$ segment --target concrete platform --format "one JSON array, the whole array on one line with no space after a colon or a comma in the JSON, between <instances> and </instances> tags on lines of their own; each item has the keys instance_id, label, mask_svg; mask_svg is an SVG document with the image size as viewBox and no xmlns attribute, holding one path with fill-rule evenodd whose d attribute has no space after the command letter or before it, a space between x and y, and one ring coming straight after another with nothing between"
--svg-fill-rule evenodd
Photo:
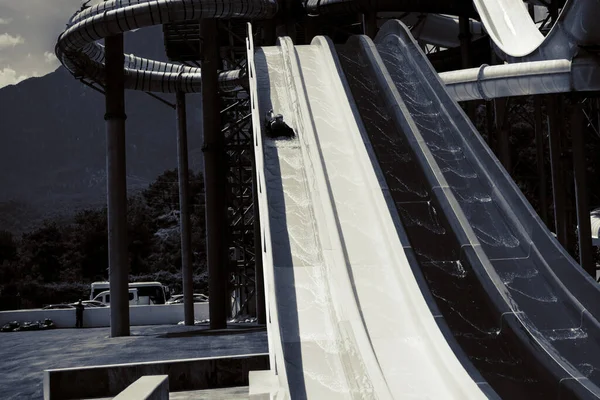
<instances>
[{"instance_id":1,"label":"concrete platform","mask_svg":"<svg viewBox=\"0 0 600 400\"><path fill-rule=\"evenodd\" d=\"M195 391L170 393L169 400L196 400L200 399L211 400L245 400L249 399L249 387L235 387L237 388L214 389Z\"/></svg>"},{"instance_id":2,"label":"concrete platform","mask_svg":"<svg viewBox=\"0 0 600 400\"><path fill-rule=\"evenodd\" d=\"M266 330L248 332L243 324L234 324L225 334L215 335L205 327L165 326L131 327L132 336L123 338L109 338L110 328L72 329L8 333L0 333L0 358L3 369L0 379L0 399L6 400L29 399L43 399L43 371L47 369L65 368L109 364L113 364L235 355L268 352Z\"/></svg>"},{"instance_id":3,"label":"concrete platform","mask_svg":"<svg viewBox=\"0 0 600 400\"><path fill-rule=\"evenodd\" d=\"M249 387L236 387L234 388L214 389L193 391L171 392L169 398L171 400L196 400L200 399L205 400L248 400L249 398L248 391L249 393ZM83 399L84 400L113 400L112 396L107 398Z\"/></svg>"}]
</instances>

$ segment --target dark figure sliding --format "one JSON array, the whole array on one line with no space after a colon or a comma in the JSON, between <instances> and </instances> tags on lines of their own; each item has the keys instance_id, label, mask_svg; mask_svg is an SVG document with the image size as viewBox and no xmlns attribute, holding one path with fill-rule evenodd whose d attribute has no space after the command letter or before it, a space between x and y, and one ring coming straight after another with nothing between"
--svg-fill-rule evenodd
<instances>
[{"instance_id":1,"label":"dark figure sliding","mask_svg":"<svg viewBox=\"0 0 600 400\"><path fill-rule=\"evenodd\" d=\"M285 123L281 114L274 114L273 110L271 110L267 113L266 120L266 135L271 138L278 138L282 137L289 138L294 138L295 134L292 128Z\"/></svg>"}]
</instances>

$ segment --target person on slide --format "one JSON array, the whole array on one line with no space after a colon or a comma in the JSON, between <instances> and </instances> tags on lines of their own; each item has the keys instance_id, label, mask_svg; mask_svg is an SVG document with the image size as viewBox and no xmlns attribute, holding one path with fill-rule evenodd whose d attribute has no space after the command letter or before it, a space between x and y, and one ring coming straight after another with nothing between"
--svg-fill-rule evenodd
<instances>
[{"instance_id":1,"label":"person on slide","mask_svg":"<svg viewBox=\"0 0 600 400\"><path fill-rule=\"evenodd\" d=\"M271 138L277 138L281 137L290 138L294 138L295 134L292 128L285 123L281 114L274 114L272 109L267 113L266 122L266 135Z\"/></svg>"}]
</instances>

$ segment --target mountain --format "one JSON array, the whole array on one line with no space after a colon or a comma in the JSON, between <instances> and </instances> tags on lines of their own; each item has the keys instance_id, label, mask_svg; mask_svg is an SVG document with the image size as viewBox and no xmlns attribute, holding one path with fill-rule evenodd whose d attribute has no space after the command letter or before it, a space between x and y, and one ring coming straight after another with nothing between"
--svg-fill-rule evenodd
<instances>
[{"instance_id":1,"label":"mountain","mask_svg":"<svg viewBox=\"0 0 600 400\"><path fill-rule=\"evenodd\" d=\"M0 193L0 229L16 232L27 231L49 217L67 217L80 209L105 205L106 199L104 96L74 79L63 67L41 78L34 78L0 89ZM127 183L130 190L144 188L165 170L175 168L177 164L176 131L176 115L174 110L142 92L126 91L127 132ZM156 59L165 60L161 27L153 27L125 34L125 52ZM201 168L201 103L198 95L188 95L188 141L190 153L190 167L197 171ZM173 103L174 95L161 95Z\"/></svg>"}]
</instances>

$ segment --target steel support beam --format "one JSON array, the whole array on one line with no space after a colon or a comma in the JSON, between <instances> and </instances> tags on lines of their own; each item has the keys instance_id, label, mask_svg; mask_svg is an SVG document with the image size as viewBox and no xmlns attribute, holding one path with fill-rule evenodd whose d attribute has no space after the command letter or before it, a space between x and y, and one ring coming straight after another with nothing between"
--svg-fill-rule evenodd
<instances>
[{"instance_id":1,"label":"steel support beam","mask_svg":"<svg viewBox=\"0 0 600 400\"><path fill-rule=\"evenodd\" d=\"M204 157L204 173L206 204L205 203L207 242L207 255L209 278L209 297L210 329L221 329L226 328L227 316L227 305L229 296L227 288L228 249L226 237L227 219L226 201L225 162L224 139L220 127L220 98L218 88L218 70L220 63L217 21L213 19L203 19L200 24L202 43L202 86Z\"/></svg>"},{"instance_id":2,"label":"steel support beam","mask_svg":"<svg viewBox=\"0 0 600 400\"><path fill-rule=\"evenodd\" d=\"M263 22L263 32L262 39L263 45L268 46L275 46L277 38L276 27L276 23L274 19L270 19L272 20L267 20Z\"/></svg>"},{"instance_id":3,"label":"steel support beam","mask_svg":"<svg viewBox=\"0 0 600 400\"><path fill-rule=\"evenodd\" d=\"M485 104L486 117L486 121L487 141L488 145L494 154L497 154L497 143L495 131L494 127L494 123L495 115L494 117L495 110L495 106L494 102L487 101Z\"/></svg>"},{"instance_id":4,"label":"steel support beam","mask_svg":"<svg viewBox=\"0 0 600 400\"><path fill-rule=\"evenodd\" d=\"M305 44L310 44L313 38L320 34L320 25L319 27L320 19L317 17L313 17L307 16L303 19L302 23L304 30Z\"/></svg>"},{"instance_id":5,"label":"steel support beam","mask_svg":"<svg viewBox=\"0 0 600 400\"><path fill-rule=\"evenodd\" d=\"M566 248L568 237L566 218L566 209L565 184L561 170L561 126L562 128L561 113L559 112L560 102L559 95L550 95L548 103L548 124L549 138L550 156L552 180L552 187L554 206L555 232L560 243Z\"/></svg>"},{"instance_id":6,"label":"steel support beam","mask_svg":"<svg viewBox=\"0 0 600 400\"><path fill-rule=\"evenodd\" d=\"M459 16L459 35L461 54L461 65L463 69L471 68L473 62L472 59L472 52L471 48L472 44L472 36L471 32L470 19L465 16ZM475 118L476 112L475 105L472 101L466 102L466 112L471 121L475 122Z\"/></svg>"},{"instance_id":7,"label":"steel support beam","mask_svg":"<svg viewBox=\"0 0 600 400\"><path fill-rule=\"evenodd\" d=\"M553 23L557 21L558 20L559 10L559 4L558 0L550 0L548 11L550 15L551 19Z\"/></svg>"},{"instance_id":8,"label":"steel support beam","mask_svg":"<svg viewBox=\"0 0 600 400\"><path fill-rule=\"evenodd\" d=\"M194 325L193 273L191 243L191 230L189 198L189 171L188 154L187 131L186 104L184 92L176 92L177 125L178 176L179 184L180 222L181 251L182 271L182 280L184 307L184 321L185 325Z\"/></svg>"},{"instance_id":9,"label":"steel support beam","mask_svg":"<svg viewBox=\"0 0 600 400\"><path fill-rule=\"evenodd\" d=\"M470 18L463 16L459 16L459 36L461 52L461 60L463 69L470 68L472 64L471 43L472 36L470 26Z\"/></svg>"},{"instance_id":10,"label":"steel support beam","mask_svg":"<svg viewBox=\"0 0 600 400\"><path fill-rule=\"evenodd\" d=\"M110 314L111 332L111 337L130 336L129 311L128 272L127 209L126 164L125 111L123 33L105 38L106 85L105 89L107 150L106 160L107 178L108 239L110 300L111 310Z\"/></svg>"},{"instance_id":11,"label":"steel support beam","mask_svg":"<svg viewBox=\"0 0 600 400\"><path fill-rule=\"evenodd\" d=\"M547 193L546 176L544 160L545 160L544 153L544 138L542 114L541 106L542 102L540 96L534 96L534 117L535 131L536 151L537 173L539 181L539 192L538 190L539 201L540 217L547 226L548 224L548 216Z\"/></svg>"},{"instance_id":12,"label":"steel support beam","mask_svg":"<svg viewBox=\"0 0 600 400\"><path fill-rule=\"evenodd\" d=\"M253 161L253 201L254 223L254 247L255 255L254 259L255 263L255 288L256 310L257 323L264 325L267 319L266 314L264 279L262 252L262 243L258 202L258 194L256 180L256 166Z\"/></svg>"},{"instance_id":13,"label":"steel support beam","mask_svg":"<svg viewBox=\"0 0 600 400\"><path fill-rule=\"evenodd\" d=\"M362 20L363 30L364 34L372 39L374 39L378 31L377 24L377 13L373 11L373 12L366 13L362 14Z\"/></svg>"},{"instance_id":14,"label":"steel support beam","mask_svg":"<svg viewBox=\"0 0 600 400\"><path fill-rule=\"evenodd\" d=\"M577 210L578 236L579 250L579 260L582 267L588 273L595 279L596 275L596 268L593 256L592 242L591 237L591 228L586 181L585 150L585 141L584 137L586 129L585 130L583 110L579 104L573 107L571 118L571 126L573 154L573 160L575 191Z\"/></svg>"},{"instance_id":15,"label":"steel support beam","mask_svg":"<svg viewBox=\"0 0 600 400\"><path fill-rule=\"evenodd\" d=\"M496 148L499 159L509 174L511 173L512 166L511 161L510 150L509 133L507 129L507 108L508 98L494 99L495 112L494 113L495 117L496 139Z\"/></svg>"}]
</instances>

